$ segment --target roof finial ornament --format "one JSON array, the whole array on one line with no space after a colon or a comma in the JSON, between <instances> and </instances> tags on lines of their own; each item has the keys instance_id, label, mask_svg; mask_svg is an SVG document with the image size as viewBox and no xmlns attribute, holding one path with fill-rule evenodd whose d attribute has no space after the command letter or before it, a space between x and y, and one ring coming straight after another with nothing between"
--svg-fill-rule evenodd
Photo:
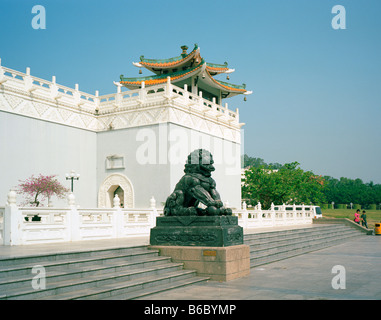
<instances>
[{"instance_id":1,"label":"roof finial ornament","mask_svg":"<svg viewBox=\"0 0 381 320\"><path fill-rule=\"evenodd\" d=\"M182 46L181 47L182 51L183 50L181 55L184 56L188 55L187 54L187 52L188 46L184 45Z\"/></svg>"}]
</instances>

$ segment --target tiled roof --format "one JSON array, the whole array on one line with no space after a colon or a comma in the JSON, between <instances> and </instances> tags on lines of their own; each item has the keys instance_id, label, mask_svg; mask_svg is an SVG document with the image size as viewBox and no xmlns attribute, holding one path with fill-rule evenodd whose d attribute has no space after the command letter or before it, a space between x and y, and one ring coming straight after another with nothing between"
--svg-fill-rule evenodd
<instances>
[{"instance_id":1,"label":"tiled roof","mask_svg":"<svg viewBox=\"0 0 381 320\"><path fill-rule=\"evenodd\" d=\"M195 46L193 50L189 54L177 56L177 57L166 59L147 59L142 56L140 58L141 61L140 64L146 67L169 67L177 65L182 63L192 57L196 52L198 48L198 44L195 44Z\"/></svg>"},{"instance_id":2,"label":"tiled roof","mask_svg":"<svg viewBox=\"0 0 381 320\"><path fill-rule=\"evenodd\" d=\"M207 63L207 70L208 70L212 72L221 73L226 71L229 70L227 61L225 64L219 64L211 63Z\"/></svg>"},{"instance_id":3,"label":"tiled roof","mask_svg":"<svg viewBox=\"0 0 381 320\"><path fill-rule=\"evenodd\" d=\"M199 64L192 68L168 74L164 74L145 77L131 78L124 78L122 75L120 79L120 83L124 85L130 85L137 86L141 85L142 82L145 82L145 85L149 86L150 85L155 85L163 83L165 83L167 80L168 75L172 81L175 81L188 75L189 74L194 72L201 68L205 63L205 62L202 58L202 60Z\"/></svg>"},{"instance_id":4,"label":"tiled roof","mask_svg":"<svg viewBox=\"0 0 381 320\"><path fill-rule=\"evenodd\" d=\"M239 85L237 85L222 81L218 80L217 80L211 76L207 69L206 71L211 80L219 86L229 91L239 92L243 93L246 92L246 86L245 84Z\"/></svg>"}]
</instances>

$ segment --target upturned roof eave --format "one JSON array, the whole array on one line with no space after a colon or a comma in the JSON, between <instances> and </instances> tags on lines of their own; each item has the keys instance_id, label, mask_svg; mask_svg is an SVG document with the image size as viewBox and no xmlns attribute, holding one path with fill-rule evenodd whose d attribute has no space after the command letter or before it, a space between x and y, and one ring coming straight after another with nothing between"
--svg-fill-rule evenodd
<instances>
[{"instance_id":1,"label":"upturned roof eave","mask_svg":"<svg viewBox=\"0 0 381 320\"><path fill-rule=\"evenodd\" d=\"M141 87L143 81L145 84L145 86L149 86L166 83L168 77L170 77L170 81L174 83L188 78L201 73L206 69L206 64L203 59L198 65L191 69L186 70L169 74L157 75L148 77L132 78L125 78L121 77L120 84L130 89L136 89Z\"/></svg>"},{"instance_id":2,"label":"upturned roof eave","mask_svg":"<svg viewBox=\"0 0 381 320\"><path fill-rule=\"evenodd\" d=\"M138 67L144 67L151 71L154 71L151 69L162 69L175 68L179 68L184 64L188 62L192 59L198 54L200 53L200 49L196 43L194 48L189 54L185 55L181 55L177 57L166 59L145 59L144 56L140 56L141 61L139 62L133 62L133 66L134 65Z\"/></svg>"}]
</instances>

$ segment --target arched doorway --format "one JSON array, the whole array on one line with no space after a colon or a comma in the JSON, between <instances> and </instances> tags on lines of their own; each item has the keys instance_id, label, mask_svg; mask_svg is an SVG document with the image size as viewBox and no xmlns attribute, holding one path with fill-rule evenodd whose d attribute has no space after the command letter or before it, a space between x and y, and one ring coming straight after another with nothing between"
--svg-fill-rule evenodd
<instances>
[{"instance_id":1,"label":"arched doorway","mask_svg":"<svg viewBox=\"0 0 381 320\"><path fill-rule=\"evenodd\" d=\"M134 208L134 193L132 184L129 179L125 176L121 174L111 174L104 180L99 189L98 198L98 207L103 208L109 208L113 207L113 200L116 193L120 200L121 206L125 208Z\"/></svg>"}]
</instances>

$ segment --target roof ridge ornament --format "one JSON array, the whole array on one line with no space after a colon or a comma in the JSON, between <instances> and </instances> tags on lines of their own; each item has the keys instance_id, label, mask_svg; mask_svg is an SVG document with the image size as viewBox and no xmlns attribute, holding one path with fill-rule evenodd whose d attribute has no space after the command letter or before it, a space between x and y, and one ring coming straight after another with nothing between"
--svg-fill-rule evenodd
<instances>
[{"instance_id":1,"label":"roof ridge ornament","mask_svg":"<svg viewBox=\"0 0 381 320\"><path fill-rule=\"evenodd\" d=\"M188 46L184 45L181 46L182 51L181 56L184 57L187 55Z\"/></svg>"}]
</instances>

